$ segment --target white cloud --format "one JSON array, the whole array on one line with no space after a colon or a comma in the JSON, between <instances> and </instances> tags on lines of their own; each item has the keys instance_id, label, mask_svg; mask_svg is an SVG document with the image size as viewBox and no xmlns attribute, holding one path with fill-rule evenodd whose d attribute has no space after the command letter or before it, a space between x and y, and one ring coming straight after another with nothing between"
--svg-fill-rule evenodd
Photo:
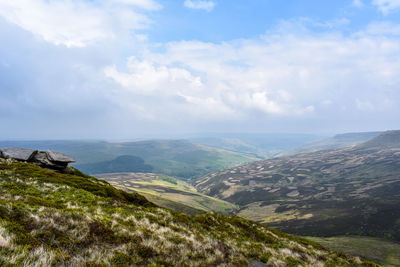
<instances>
[{"instance_id":1,"label":"white cloud","mask_svg":"<svg viewBox=\"0 0 400 267\"><path fill-rule=\"evenodd\" d=\"M168 86L168 84L174 87L174 94L183 95L185 90L189 87L194 88L202 86L202 83L199 77L194 76L188 71L182 68L162 66L158 66L153 62L145 60L141 61L136 59L134 56L128 59L127 68L131 74L123 73L118 72L115 66L110 66L105 69L106 76L115 79L123 86L137 93L142 94L163 93L164 89L160 85Z\"/></svg>"},{"instance_id":2,"label":"white cloud","mask_svg":"<svg viewBox=\"0 0 400 267\"><path fill-rule=\"evenodd\" d=\"M15 24L26 30L31 32L49 42L59 45L61 44L70 47L82 47L99 40L115 38L118 33L122 29L136 29L145 27L150 21L145 15L132 10L125 6L127 4L146 9L157 9L161 7L155 2L151 0L114 0L109 2L99 3L80 0L71 1L69 0L51 1L41 0L0 0L0 15L10 22Z\"/></svg>"},{"instance_id":3,"label":"white cloud","mask_svg":"<svg viewBox=\"0 0 400 267\"><path fill-rule=\"evenodd\" d=\"M143 109L154 118L181 116L191 118L215 120L228 118L242 120L257 115L272 117L292 118L310 116L339 116L336 103L340 103L343 110L355 112L374 109L381 111L386 108L394 108L396 104L388 105L387 99L392 99L400 106L400 96L397 89L400 84L400 43L397 37L387 36L383 33L365 31L349 36L327 32L317 34L305 31L299 33L287 25L258 39L238 40L216 44L197 41L172 42L165 45L165 52L161 53L146 52L141 58L129 58L126 72L114 66L106 67L105 74L120 85L122 89L115 91L115 102L128 108L134 102L136 110L131 113L138 113L137 105L141 105L137 99L145 98ZM156 103L157 108L146 107L148 102ZM170 100L167 105L165 99Z\"/></svg>"},{"instance_id":4,"label":"white cloud","mask_svg":"<svg viewBox=\"0 0 400 267\"><path fill-rule=\"evenodd\" d=\"M364 4L362 0L353 0L353 6L360 8L364 6Z\"/></svg>"},{"instance_id":5,"label":"white cloud","mask_svg":"<svg viewBox=\"0 0 400 267\"><path fill-rule=\"evenodd\" d=\"M288 21L259 38L235 40L218 43L195 41L181 41L155 45L157 50L153 51L144 34L134 33L137 39L144 40L140 47L122 51L115 47L97 46L81 49L68 49L62 46L51 46L31 39L19 27L7 25L0 19L0 26L12 28L3 39L12 44L0 43L2 58L0 62L0 88L12 88L15 93L10 95L0 89L0 113L10 120L20 123L22 116L28 115L44 118L41 125L49 125L48 119L55 123L60 123L60 129L87 128L88 135L109 131L111 136L120 131L128 134L143 129L173 129L179 131L186 126L191 132L197 124L200 131L213 131L212 122L223 130L229 129L229 123L246 130L261 129L268 132L272 126L279 131L299 131L299 125L307 125L301 130L312 131L328 127L327 131L340 131L346 121L354 131L363 122L371 128L371 120L387 127L397 122L400 111L400 25L388 22L373 22L358 33L342 34L340 28L330 23L322 23L317 32L312 31L318 23L310 21ZM83 11L99 12L99 19L92 25L99 25L99 33L109 36L115 35L118 22L108 22L111 17L102 9L95 9L90 5L79 6L74 2L58 1L66 8L60 16L64 19L67 15L79 20L79 14L88 15ZM81 40L83 46L100 38L80 39L85 33L76 26L59 26L70 34L64 39L56 35L45 34L52 43L61 40ZM119 16L118 21L125 17L128 22L134 17L142 21L136 9L126 9L114 3L110 6ZM36 25L27 25L40 37L47 32ZM14 16L14 7L11 1L6 5L12 7L9 16ZM56 19L49 20L43 13L46 22L55 24ZM32 129L40 129L32 120ZM78 38L71 35L76 29ZM0 0L0 7L7 6ZM54 3L42 1L43 5ZM47 6L45 11L54 11ZM91 26L86 30L98 29ZM91 126L97 122L97 129ZM26 1L27 4L40 2Z\"/></svg>"},{"instance_id":6,"label":"white cloud","mask_svg":"<svg viewBox=\"0 0 400 267\"><path fill-rule=\"evenodd\" d=\"M400 0L373 0L372 3L377 6L380 11L384 14L387 14L396 11L396 10L400 9Z\"/></svg>"},{"instance_id":7,"label":"white cloud","mask_svg":"<svg viewBox=\"0 0 400 267\"><path fill-rule=\"evenodd\" d=\"M201 9L209 12L213 10L216 4L212 1L198 0L185 0L184 5L185 7L193 9Z\"/></svg>"},{"instance_id":8,"label":"white cloud","mask_svg":"<svg viewBox=\"0 0 400 267\"><path fill-rule=\"evenodd\" d=\"M369 101L364 101L357 98L355 102L356 102L356 104L357 108L361 111L373 111L375 110L375 106Z\"/></svg>"},{"instance_id":9,"label":"white cloud","mask_svg":"<svg viewBox=\"0 0 400 267\"><path fill-rule=\"evenodd\" d=\"M387 21L381 21L377 22L374 22L367 25L365 32L371 35L390 36L394 35L395 36L400 36L400 26L399 24L395 24L391 22Z\"/></svg>"},{"instance_id":10,"label":"white cloud","mask_svg":"<svg viewBox=\"0 0 400 267\"><path fill-rule=\"evenodd\" d=\"M153 0L111 0L111 1L124 4L136 6L144 9L151 10L157 10L163 7L160 4Z\"/></svg>"}]
</instances>

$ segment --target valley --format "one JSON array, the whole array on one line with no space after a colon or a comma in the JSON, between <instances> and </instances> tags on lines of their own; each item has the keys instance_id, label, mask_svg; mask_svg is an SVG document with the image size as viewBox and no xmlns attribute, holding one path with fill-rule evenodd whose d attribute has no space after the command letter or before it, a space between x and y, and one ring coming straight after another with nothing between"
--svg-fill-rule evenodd
<instances>
[{"instance_id":1,"label":"valley","mask_svg":"<svg viewBox=\"0 0 400 267\"><path fill-rule=\"evenodd\" d=\"M151 173L110 173L96 175L96 177L106 180L117 188L130 192L136 192L146 197L147 199L160 206L193 215L206 212L215 212L225 214L233 214L238 207L234 204L199 193L193 186L181 180L169 176Z\"/></svg>"},{"instance_id":2,"label":"valley","mask_svg":"<svg viewBox=\"0 0 400 267\"><path fill-rule=\"evenodd\" d=\"M396 240L400 240L400 175L400 152L399 131L384 132L367 142L352 147L306 153L274 158L220 171L206 176L196 181L195 186L202 193L239 205L240 209L237 215L260 222L294 234L314 236L362 235L380 237Z\"/></svg>"},{"instance_id":3,"label":"valley","mask_svg":"<svg viewBox=\"0 0 400 267\"><path fill-rule=\"evenodd\" d=\"M339 148L307 152L287 155L261 160L241 152L208 147L185 141L143 141L118 144L110 144L103 142L92 142L93 150L88 150L89 142L69 142L59 141L47 144L42 143L35 146L55 147L64 146L64 151L75 151L71 154L83 156L84 160L75 165L81 170L87 170L116 188L125 192L142 195L153 204L174 212L181 212L193 216L204 216L209 213L234 215L320 243L328 248L347 252L387 266L396 266L399 260L396 254L399 248L396 242L400 240L400 131L390 131L382 133L366 133L334 136L333 138L347 141L333 143ZM170 174L182 173L184 170L207 163L213 165L214 171L200 166L196 174L209 173L196 179ZM332 144L329 138L318 144ZM371 253L377 247L381 247L381 253ZM374 136L366 142L360 142L367 136ZM346 147L340 147L350 141L355 143ZM239 161L245 159L250 162L243 165ZM218 154L224 164L215 160ZM89 159L90 155L96 155L93 159ZM165 169L158 166L167 165Z\"/></svg>"},{"instance_id":4,"label":"valley","mask_svg":"<svg viewBox=\"0 0 400 267\"><path fill-rule=\"evenodd\" d=\"M218 148L209 147L191 142L187 140L141 140L143 141L119 142L93 141L0 141L0 147L28 147L33 149L46 150L56 150L74 157L78 161L73 166L87 173L92 174L124 172L152 172L176 177L185 180L192 179L217 170L240 165L260 159L260 157L243 153L230 151Z\"/></svg>"},{"instance_id":5,"label":"valley","mask_svg":"<svg viewBox=\"0 0 400 267\"><path fill-rule=\"evenodd\" d=\"M236 0L0 0L0 194L0 267L400 267L400 0Z\"/></svg>"},{"instance_id":6,"label":"valley","mask_svg":"<svg viewBox=\"0 0 400 267\"><path fill-rule=\"evenodd\" d=\"M207 136L201 136L189 138L192 142L216 148L224 149L256 156L262 158L267 158L275 156L300 147L306 146L315 142L323 142L326 138L323 136L308 134L251 134L239 133L235 134L231 133L226 133L224 134L211 134Z\"/></svg>"}]
</instances>

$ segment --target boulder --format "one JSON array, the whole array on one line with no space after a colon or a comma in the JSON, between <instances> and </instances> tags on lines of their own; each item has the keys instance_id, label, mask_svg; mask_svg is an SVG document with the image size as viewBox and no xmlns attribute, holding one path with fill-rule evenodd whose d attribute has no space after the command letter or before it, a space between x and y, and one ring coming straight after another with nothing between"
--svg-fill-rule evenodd
<instances>
[{"instance_id":1,"label":"boulder","mask_svg":"<svg viewBox=\"0 0 400 267\"><path fill-rule=\"evenodd\" d=\"M48 159L54 162L65 163L72 163L76 161L72 158L68 156L58 152L50 150L46 151L46 152Z\"/></svg>"},{"instance_id":2,"label":"boulder","mask_svg":"<svg viewBox=\"0 0 400 267\"><path fill-rule=\"evenodd\" d=\"M19 148L2 148L4 149L0 149L1 151L2 157L6 158L7 159L9 158L18 160L23 161L28 161L32 159L35 155L38 152L35 150Z\"/></svg>"},{"instance_id":3,"label":"boulder","mask_svg":"<svg viewBox=\"0 0 400 267\"><path fill-rule=\"evenodd\" d=\"M38 165L44 168L50 169L63 172L66 171L69 163L75 162L74 158L68 157L68 156L58 152L49 150L45 152L44 151L40 151L28 149L14 148L4 148L0 150L0 157L8 159L12 159L25 162L30 162Z\"/></svg>"},{"instance_id":4,"label":"boulder","mask_svg":"<svg viewBox=\"0 0 400 267\"><path fill-rule=\"evenodd\" d=\"M46 152L39 151L34 157L32 160L32 162L40 166L45 168L58 169L62 169L66 167L66 165L61 165L63 166L58 165L50 160L49 160Z\"/></svg>"}]
</instances>

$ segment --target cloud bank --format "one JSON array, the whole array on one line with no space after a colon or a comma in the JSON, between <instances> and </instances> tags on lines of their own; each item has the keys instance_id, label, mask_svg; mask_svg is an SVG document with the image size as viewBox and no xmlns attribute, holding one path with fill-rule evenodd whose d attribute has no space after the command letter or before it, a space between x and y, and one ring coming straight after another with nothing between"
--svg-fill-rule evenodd
<instances>
[{"instance_id":1,"label":"cloud bank","mask_svg":"<svg viewBox=\"0 0 400 267\"><path fill-rule=\"evenodd\" d=\"M182 112L193 118L214 120L230 118L235 119L248 119L256 114L260 117L276 116L280 117L323 116L332 117L342 113L364 111L367 102L370 110L387 110L396 111L400 94L396 88L400 83L400 45L397 37L389 38L379 35L379 27L370 24L369 30L373 29L373 35L368 30L348 36L338 33L333 34L329 32L315 34L311 31L297 32L298 25L294 24L290 31L288 25L258 39L230 41L218 44L193 41L175 42L166 44L164 53L146 53L141 59L134 57L128 59L125 71L118 70L117 66L110 66L105 69L105 74L121 86L122 97L117 102L128 107L138 96L150 99L162 98L175 100L174 106L168 108L169 112L178 114ZM156 109L147 111L147 117L158 118L169 116ZM137 111L136 104L131 113Z\"/></svg>"},{"instance_id":2,"label":"cloud bank","mask_svg":"<svg viewBox=\"0 0 400 267\"><path fill-rule=\"evenodd\" d=\"M130 138L154 133L208 131L289 132L335 132L399 128L398 117L400 106L400 25L392 21L376 21L354 31L342 30L350 23L344 19L329 22L297 19L283 21L259 36L221 42L207 42L199 40L187 40L159 43L150 42L142 29L152 26L150 12L159 12L162 7L158 2L146 0L80 1L30 1L24 0L0 1L0 36L8 42L0 42L0 122L11 129L2 133L2 138L47 138L52 135L61 138Z\"/></svg>"},{"instance_id":3,"label":"cloud bank","mask_svg":"<svg viewBox=\"0 0 400 267\"><path fill-rule=\"evenodd\" d=\"M64 45L68 47L83 47L89 44L92 44L100 40L117 38L119 31L124 30L141 29L147 27L150 22L147 16L133 8L149 10L157 10L162 6L152 0L123 0L101 1L74 1L62 0L58 1L34 0L0 0L0 15L10 22L15 24L26 30L31 32L47 41L57 45Z\"/></svg>"}]
</instances>

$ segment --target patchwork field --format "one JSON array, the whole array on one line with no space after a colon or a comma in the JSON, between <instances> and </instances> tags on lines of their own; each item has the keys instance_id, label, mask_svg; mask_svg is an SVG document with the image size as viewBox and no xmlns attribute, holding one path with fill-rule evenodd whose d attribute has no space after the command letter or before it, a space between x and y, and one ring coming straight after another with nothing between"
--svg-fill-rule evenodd
<instances>
[{"instance_id":1,"label":"patchwork field","mask_svg":"<svg viewBox=\"0 0 400 267\"><path fill-rule=\"evenodd\" d=\"M169 176L151 173L114 173L110 174L101 174L96 176L109 182L116 187L127 191L139 193L160 206L183 212L190 214L195 214L212 211L224 214L232 213L237 210L237 206L228 202L199 193L194 187L183 181Z\"/></svg>"},{"instance_id":2,"label":"patchwork field","mask_svg":"<svg viewBox=\"0 0 400 267\"><path fill-rule=\"evenodd\" d=\"M294 234L316 236L359 235L373 236L396 240L400 240L400 132L394 131L384 133L366 143L347 148L320 151L274 158L224 170L205 176L195 182L195 186L199 191L210 196L222 199L240 206L237 215L263 223Z\"/></svg>"}]
</instances>

